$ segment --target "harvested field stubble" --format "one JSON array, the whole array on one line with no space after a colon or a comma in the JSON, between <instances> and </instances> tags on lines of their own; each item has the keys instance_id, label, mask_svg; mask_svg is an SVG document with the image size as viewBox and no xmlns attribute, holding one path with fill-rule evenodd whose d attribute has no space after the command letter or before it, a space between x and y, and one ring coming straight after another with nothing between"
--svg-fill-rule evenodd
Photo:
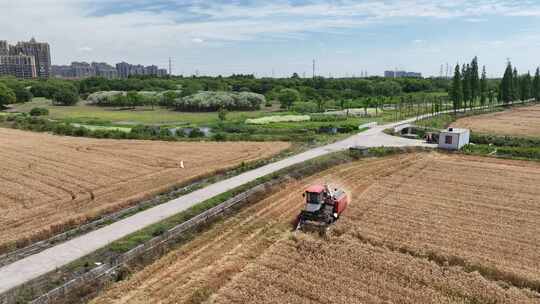
<instances>
[{"instance_id":1,"label":"harvested field stubble","mask_svg":"<svg viewBox=\"0 0 540 304\"><path fill-rule=\"evenodd\" d=\"M131 279L114 286L92 303L199 303L203 301L219 303L540 303L540 293L521 286L534 288L534 281L539 279L540 195L540 165L534 163L432 153L420 153L365 160L337 167L290 185L212 228L199 237L134 275ZM335 181L352 193L353 201L327 238L301 232L291 233L291 222L302 205L301 192L308 184Z\"/></svg>"},{"instance_id":2,"label":"harvested field stubble","mask_svg":"<svg viewBox=\"0 0 540 304\"><path fill-rule=\"evenodd\" d=\"M412 254L466 267L471 270L476 270L495 280L503 280L517 286L530 288L540 291L540 186L540 164L533 162L509 161L477 157L433 155L411 166L388 177L370 188L360 199L365 204L363 209L352 208L341 224L349 229L353 235L372 243L380 243Z\"/></svg>"},{"instance_id":3,"label":"harvested field stubble","mask_svg":"<svg viewBox=\"0 0 540 304\"><path fill-rule=\"evenodd\" d=\"M310 183L330 181L349 186L348 180L355 181L355 190L362 192L377 178L411 164L417 158L415 154L390 158L361 161L358 166L345 165L334 168L299 182L293 182L269 197L246 208L233 217L212 227L209 231L203 233L190 242L137 273L129 280L119 283L92 303L193 303L214 293L240 272L249 262L254 260L291 229L291 222L297 214L303 203L301 193Z\"/></svg>"},{"instance_id":4,"label":"harvested field stubble","mask_svg":"<svg viewBox=\"0 0 540 304\"><path fill-rule=\"evenodd\" d=\"M510 136L533 137L540 137L540 105L532 105L534 106L520 107L515 107L505 111L466 117L459 119L451 125L454 127L466 128L470 129L474 132L480 133Z\"/></svg>"},{"instance_id":5,"label":"harvested field stubble","mask_svg":"<svg viewBox=\"0 0 540 304\"><path fill-rule=\"evenodd\" d=\"M485 279L476 273L467 273L456 267L442 267L433 262L397 252L363 243L349 236L345 236L327 241L311 236L302 236L294 240L285 240L275 245L254 263L249 265L235 281L222 289L213 299L212 303L397 303L532 303L531 295L516 288L505 289Z\"/></svg>"},{"instance_id":6,"label":"harvested field stubble","mask_svg":"<svg viewBox=\"0 0 540 304\"><path fill-rule=\"evenodd\" d=\"M0 228L0 253L9 249L15 244L21 246L36 240L40 240L106 213L113 212L195 179L248 162L271 156L289 147L288 143L218 143L190 142L178 143L147 141L103 140L55 136L0 128L0 211Z\"/></svg>"}]
</instances>

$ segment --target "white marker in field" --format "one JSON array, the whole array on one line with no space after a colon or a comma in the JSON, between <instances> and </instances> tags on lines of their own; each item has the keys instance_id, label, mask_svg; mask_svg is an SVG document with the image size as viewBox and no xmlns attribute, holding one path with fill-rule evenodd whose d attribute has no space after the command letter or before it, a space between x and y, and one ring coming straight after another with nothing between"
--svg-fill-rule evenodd
<instances>
[{"instance_id":1,"label":"white marker in field","mask_svg":"<svg viewBox=\"0 0 540 304\"><path fill-rule=\"evenodd\" d=\"M183 159L180 163L180 167L183 169L184 168L184 164Z\"/></svg>"}]
</instances>

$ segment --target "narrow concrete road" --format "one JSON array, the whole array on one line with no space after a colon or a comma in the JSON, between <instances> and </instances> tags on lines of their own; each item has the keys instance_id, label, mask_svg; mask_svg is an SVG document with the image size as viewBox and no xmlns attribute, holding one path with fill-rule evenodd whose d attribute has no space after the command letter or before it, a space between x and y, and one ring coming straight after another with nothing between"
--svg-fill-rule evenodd
<instances>
[{"instance_id":1,"label":"narrow concrete road","mask_svg":"<svg viewBox=\"0 0 540 304\"><path fill-rule=\"evenodd\" d=\"M173 200L136 214L132 216L45 250L41 252L0 268L0 294L31 280L66 265L91 253L105 246L110 243L174 215L208 199L284 168L333 152L345 150L353 146L379 147L384 146L432 146L419 141L390 136L382 132L384 129L406 123L410 123L431 115L424 115L417 118L409 119L396 123L375 127L364 132L352 136L344 140L310 150L216 183Z\"/></svg>"}]
</instances>

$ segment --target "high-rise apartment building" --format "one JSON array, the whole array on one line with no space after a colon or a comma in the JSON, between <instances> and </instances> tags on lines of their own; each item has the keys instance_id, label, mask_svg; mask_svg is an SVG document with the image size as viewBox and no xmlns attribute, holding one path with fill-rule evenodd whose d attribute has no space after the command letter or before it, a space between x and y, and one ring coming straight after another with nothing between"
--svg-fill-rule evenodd
<instances>
[{"instance_id":1,"label":"high-rise apartment building","mask_svg":"<svg viewBox=\"0 0 540 304\"><path fill-rule=\"evenodd\" d=\"M158 69L157 74L158 77L165 77L169 74L168 73L167 69Z\"/></svg>"},{"instance_id":2,"label":"high-rise apartment building","mask_svg":"<svg viewBox=\"0 0 540 304\"><path fill-rule=\"evenodd\" d=\"M35 59L33 56L21 55L0 55L0 75L8 75L23 79L29 79L37 77L37 72L36 68Z\"/></svg>"},{"instance_id":3,"label":"high-rise apartment building","mask_svg":"<svg viewBox=\"0 0 540 304\"><path fill-rule=\"evenodd\" d=\"M117 78L118 76L118 72L116 68L108 64L103 62L99 63L95 62L91 62L93 63L91 64L95 71L96 76L110 79Z\"/></svg>"},{"instance_id":4,"label":"high-rise apartment building","mask_svg":"<svg viewBox=\"0 0 540 304\"><path fill-rule=\"evenodd\" d=\"M419 78L423 77L421 73L404 71L390 71L390 70L384 72L384 77L389 78L402 78L406 77L413 78Z\"/></svg>"},{"instance_id":5,"label":"high-rise apartment building","mask_svg":"<svg viewBox=\"0 0 540 304\"><path fill-rule=\"evenodd\" d=\"M71 65L72 70L74 79L75 78L79 78L78 79L91 77L96 76L96 72L92 65L86 62L72 62Z\"/></svg>"},{"instance_id":6,"label":"high-rise apartment building","mask_svg":"<svg viewBox=\"0 0 540 304\"><path fill-rule=\"evenodd\" d=\"M158 67L154 65L150 65L150 66L145 67L144 72L145 75L157 76L158 74Z\"/></svg>"},{"instance_id":7,"label":"high-rise apartment building","mask_svg":"<svg viewBox=\"0 0 540 304\"><path fill-rule=\"evenodd\" d=\"M145 73L145 67L143 65L137 64L139 65L131 65L130 68L130 75L144 75Z\"/></svg>"},{"instance_id":8,"label":"high-rise apartment building","mask_svg":"<svg viewBox=\"0 0 540 304\"><path fill-rule=\"evenodd\" d=\"M51 77L60 78L66 78L64 79L72 78L74 77L72 67L69 65L52 65L51 68Z\"/></svg>"},{"instance_id":9,"label":"high-rise apartment building","mask_svg":"<svg viewBox=\"0 0 540 304\"><path fill-rule=\"evenodd\" d=\"M26 42L19 42L15 45L9 47L9 53L12 55L21 55L33 56L35 60L35 64L37 73L37 77L42 78L49 78L50 74L51 64L50 48L48 43L37 42L33 37L30 41Z\"/></svg>"},{"instance_id":10,"label":"high-rise apartment building","mask_svg":"<svg viewBox=\"0 0 540 304\"><path fill-rule=\"evenodd\" d=\"M156 65L144 66L139 64L137 65L133 65L125 62L121 62L116 64L116 69L118 73L118 78L127 78L132 75L141 75L158 76L160 77L168 75L167 70L163 69L159 69Z\"/></svg>"},{"instance_id":11,"label":"high-rise apartment building","mask_svg":"<svg viewBox=\"0 0 540 304\"><path fill-rule=\"evenodd\" d=\"M125 62L121 62L116 64L116 68L118 73L118 76L121 78L128 78L130 74L130 69L131 65L130 64Z\"/></svg>"},{"instance_id":12,"label":"high-rise apartment building","mask_svg":"<svg viewBox=\"0 0 540 304\"><path fill-rule=\"evenodd\" d=\"M9 46L7 42L7 41L0 40L0 55L8 55L9 53Z\"/></svg>"}]
</instances>

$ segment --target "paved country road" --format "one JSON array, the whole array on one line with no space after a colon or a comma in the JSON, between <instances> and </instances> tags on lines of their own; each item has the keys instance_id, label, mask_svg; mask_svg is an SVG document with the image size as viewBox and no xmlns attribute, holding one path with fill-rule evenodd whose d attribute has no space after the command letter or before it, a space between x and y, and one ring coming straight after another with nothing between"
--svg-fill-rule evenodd
<instances>
[{"instance_id":1,"label":"paved country road","mask_svg":"<svg viewBox=\"0 0 540 304\"><path fill-rule=\"evenodd\" d=\"M378 147L385 146L389 147L414 146L433 146L418 140L410 140L392 136L382 133L384 129L412 122L432 115L428 114L396 123L378 126L340 141L328 145L315 148L307 151L244 173L208 186L168 202L138 213L132 216L65 242L23 259L19 260L0 269L0 295L18 286L77 260L111 243L148 226L154 224L218 195L238 187L249 182L287 167L333 152L345 150L354 146Z\"/></svg>"}]
</instances>

